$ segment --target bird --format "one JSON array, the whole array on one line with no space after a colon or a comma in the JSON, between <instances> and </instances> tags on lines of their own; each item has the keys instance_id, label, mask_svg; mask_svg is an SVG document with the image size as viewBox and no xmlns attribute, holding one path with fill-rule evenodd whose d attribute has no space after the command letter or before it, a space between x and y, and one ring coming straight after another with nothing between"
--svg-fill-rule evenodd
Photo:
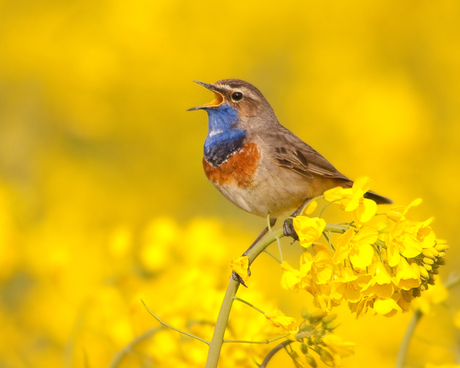
<instances>
[{"instance_id":1,"label":"bird","mask_svg":"<svg viewBox=\"0 0 460 368\"><path fill-rule=\"evenodd\" d=\"M348 188L353 186L353 181L338 171L328 160L279 122L269 102L257 88L248 82L238 79L223 79L211 84L198 81L193 81L214 93L214 98L212 102L188 109L189 111L206 110L208 117L208 132L204 144L203 167L206 176L222 195L240 208L254 215L270 218L270 226L273 226L278 218L288 216L292 213L291 218L297 216L303 205L313 198L322 195L326 190L336 187ZM369 190L364 196L380 204L391 204L392 200ZM297 238L291 221L284 223L284 234ZM248 250L268 231L268 225Z\"/></svg>"}]
</instances>

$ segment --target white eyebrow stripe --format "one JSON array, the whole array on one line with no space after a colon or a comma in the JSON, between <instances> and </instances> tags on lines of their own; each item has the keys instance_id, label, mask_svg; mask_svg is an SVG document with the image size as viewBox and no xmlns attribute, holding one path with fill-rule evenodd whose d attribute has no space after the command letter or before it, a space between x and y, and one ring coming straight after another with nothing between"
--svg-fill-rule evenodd
<instances>
[{"instance_id":1,"label":"white eyebrow stripe","mask_svg":"<svg viewBox=\"0 0 460 368\"><path fill-rule=\"evenodd\" d=\"M244 87L244 86L232 88L230 85L224 84L219 84L218 86L221 88L226 90L227 91L231 91L233 90L242 92L244 96L247 96L253 99L257 99L257 96L250 90Z\"/></svg>"}]
</instances>

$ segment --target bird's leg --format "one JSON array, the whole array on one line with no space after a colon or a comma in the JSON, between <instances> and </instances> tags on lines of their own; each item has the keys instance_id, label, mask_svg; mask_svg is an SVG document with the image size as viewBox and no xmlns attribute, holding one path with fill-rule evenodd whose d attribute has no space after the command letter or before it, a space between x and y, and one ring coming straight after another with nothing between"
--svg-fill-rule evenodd
<instances>
[{"instance_id":1,"label":"bird's leg","mask_svg":"<svg viewBox=\"0 0 460 368\"><path fill-rule=\"evenodd\" d=\"M275 225L277 219L275 218L270 218L269 220L269 224L260 234L255 240L243 254L242 256L246 256L251 249L262 239L269 230L271 230L271 227ZM240 283L244 286L246 287L245 283L239 275L233 271L232 274L232 278ZM250 269L248 267L248 274L251 275Z\"/></svg>"},{"instance_id":2,"label":"bird's leg","mask_svg":"<svg viewBox=\"0 0 460 368\"><path fill-rule=\"evenodd\" d=\"M297 210L286 220L285 221L283 225L283 233L285 236L289 236L293 238L295 240L299 240L299 238L293 227L293 218L297 217L300 213L301 214L307 205L311 200L311 198L307 198Z\"/></svg>"}]
</instances>

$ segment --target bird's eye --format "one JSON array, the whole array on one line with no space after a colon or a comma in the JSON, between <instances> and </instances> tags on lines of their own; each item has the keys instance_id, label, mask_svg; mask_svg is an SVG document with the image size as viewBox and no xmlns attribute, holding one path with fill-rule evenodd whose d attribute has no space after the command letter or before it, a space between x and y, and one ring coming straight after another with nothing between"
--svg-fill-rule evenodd
<instances>
[{"instance_id":1,"label":"bird's eye","mask_svg":"<svg viewBox=\"0 0 460 368\"><path fill-rule=\"evenodd\" d=\"M240 92L236 92L232 93L231 97L233 101L239 101L243 98L243 94Z\"/></svg>"}]
</instances>

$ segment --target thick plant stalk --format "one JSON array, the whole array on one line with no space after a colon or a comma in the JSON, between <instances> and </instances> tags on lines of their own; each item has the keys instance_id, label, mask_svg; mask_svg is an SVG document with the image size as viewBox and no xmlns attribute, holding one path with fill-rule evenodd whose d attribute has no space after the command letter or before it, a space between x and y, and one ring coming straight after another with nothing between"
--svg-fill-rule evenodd
<instances>
[{"instance_id":1,"label":"thick plant stalk","mask_svg":"<svg viewBox=\"0 0 460 368\"><path fill-rule=\"evenodd\" d=\"M206 364L206 368L216 368L217 366L227 324L233 301L239 286L239 282L235 281L231 276L229 283L219 314L215 327L214 332L209 349L208 356ZM270 232L252 247L247 254L250 264L263 252L266 247L278 239L284 236L283 233L283 228L275 231Z\"/></svg>"}]
</instances>

